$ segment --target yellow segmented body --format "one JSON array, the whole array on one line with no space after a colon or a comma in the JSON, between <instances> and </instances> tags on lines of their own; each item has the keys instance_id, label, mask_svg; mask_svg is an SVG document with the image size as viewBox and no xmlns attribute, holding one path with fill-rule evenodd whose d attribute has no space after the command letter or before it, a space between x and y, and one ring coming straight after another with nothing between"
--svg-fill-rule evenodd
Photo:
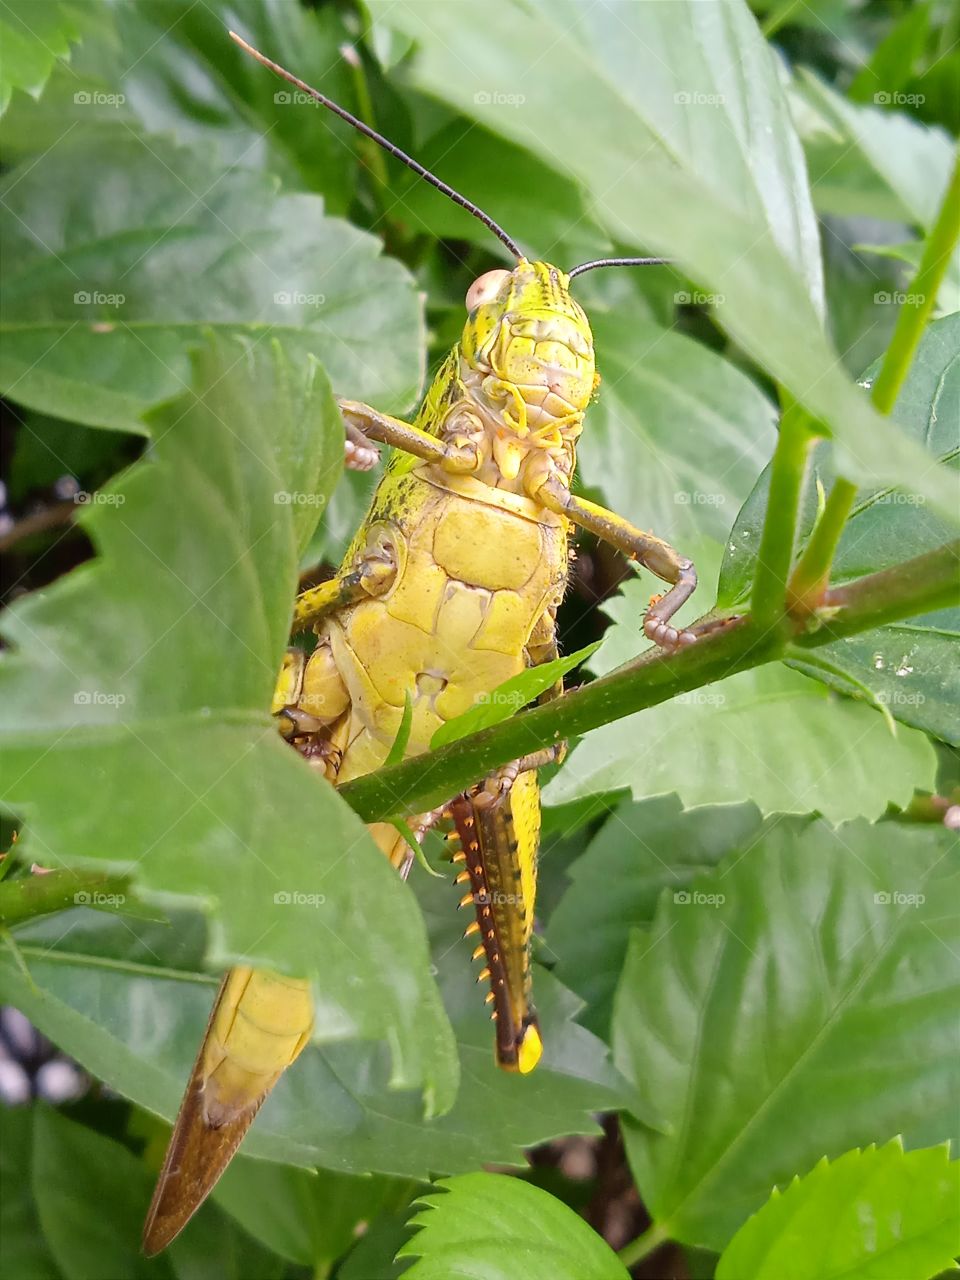
<instances>
[{"instance_id":1,"label":"yellow segmented body","mask_svg":"<svg viewBox=\"0 0 960 1280\"><path fill-rule=\"evenodd\" d=\"M316 626L317 646L309 658L291 650L278 680L274 709L288 733L332 780L345 781L381 766L398 734L407 695L413 704L407 755L426 751L435 730L512 676L556 653L554 616L566 585L569 523L530 497L547 472L569 485L584 411L595 387L592 335L586 317L569 292L569 278L547 263L521 261L513 272L498 272L496 288L481 290L470 311L461 342L445 359L413 424L469 460L469 469L395 452L341 567L335 592L360 587L360 596L333 608ZM145 1250L156 1253L182 1227L221 1174L270 1087L309 1040L313 1014L306 982L238 968L225 981L185 1096L145 1230ZM534 772L524 772L509 795L488 804L477 793L457 802L457 823L472 812L476 841L463 841L469 869L482 864L474 889L493 896L476 904L497 1020L497 1059L505 1068L527 1072L540 1057L540 1037L530 1000L529 948L535 901L540 799ZM407 846L391 824L371 824L372 837L398 867L408 858Z\"/></svg>"},{"instance_id":2,"label":"yellow segmented body","mask_svg":"<svg viewBox=\"0 0 960 1280\"><path fill-rule=\"evenodd\" d=\"M345 754L338 775L341 782L380 767L397 735L407 691L412 698L413 714L408 753L426 751L434 732L445 722L469 709L478 697L524 669L526 647L537 623L557 607L564 587L567 564L566 536L558 517L537 510L528 499L477 484L473 490L425 465L383 485L364 535L388 539L400 562L396 579L385 595L350 606L323 624L319 639L330 644L335 664L350 696L350 707L332 733Z\"/></svg>"}]
</instances>

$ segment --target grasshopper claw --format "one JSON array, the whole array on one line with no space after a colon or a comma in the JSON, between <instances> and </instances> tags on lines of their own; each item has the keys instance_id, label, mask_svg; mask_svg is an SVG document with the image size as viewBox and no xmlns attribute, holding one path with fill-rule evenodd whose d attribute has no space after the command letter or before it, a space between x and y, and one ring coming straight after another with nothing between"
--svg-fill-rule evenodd
<instances>
[{"instance_id":1,"label":"grasshopper claw","mask_svg":"<svg viewBox=\"0 0 960 1280\"><path fill-rule=\"evenodd\" d=\"M665 621L654 616L648 615L643 624L644 633L647 638L668 652L674 652L681 648L695 643L698 638L695 632L687 630L679 630Z\"/></svg>"},{"instance_id":2,"label":"grasshopper claw","mask_svg":"<svg viewBox=\"0 0 960 1280\"><path fill-rule=\"evenodd\" d=\"M362 443L351 438L349 434L345 437L344 446L344 464L349 470L366 471L371 470L379 460L380 455L378 450L365 440Z\"/></svg>"}]
</instances>

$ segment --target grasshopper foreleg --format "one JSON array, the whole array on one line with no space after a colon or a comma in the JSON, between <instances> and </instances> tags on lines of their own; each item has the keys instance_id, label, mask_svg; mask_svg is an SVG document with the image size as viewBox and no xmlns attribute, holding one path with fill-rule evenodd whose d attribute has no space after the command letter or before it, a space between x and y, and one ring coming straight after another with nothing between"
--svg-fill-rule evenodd
<instances>
[{"instance_id":1,"label":"grasshopper foreleg","mask_svg":"<svg viewBox=\"0 0 960 1280\"><path fill-rule=\"evenodd\" d=\"M418 427L387 415L359 402L340 399L339 404L349 439L373 440L384 443L429 462L437 464L449 471L461 473L475 471L479 465L479 449L475 442L467 440L443 440Z\"/></svg>"},{"instance_id":2,"label":"grasshopper foreleg","mask_svg":"<svg viewBox=\"0 0 960 1280\"><path fill-rule=\"evenodd\" d=\"M380 456L379 451L370 442L366 435L344 417L345 438L344 443L344 464L348 469L360 471L369 471L375 466Z\"/></svg>"},{"instance_id":3,"label":"grasshopper foreleg","mask_svg":"<svg viewBox=\"0 0 960 1280\"><path fill-rule=\"evenodd\" d=\"M653 600L642 625L648 639L669 651L693 643L701 633L672 626L669 620L694 591L698 582L693 561L683 557L665 541L639 529L614 512L571 493L557 476L548 476L536 491L536 498L547 508L565 516L574 524L591 532L643 565L671 586L663 596Z\"/></svg>"},{"instance_id":4,"label":"grasshopper foreleg","mask_svg":"<svg viewBox=\"0 0 960 1280\"><path fill-rule=\"evenodd\" d=\"M299 632L320 621L331 612L362 599L368 595L361 572L354 571L336 577L304 591L296 599L291 627L292 633Z\"/></svg>"},{"instance_id":5,"label":"grasshopper foreleg","mask_svg":"<svg viewBox=\"0 0 960 1280\"><path fill-rule=\"evenodd\" d=\"M348 605L383 594L394 582L398 569L398 554L396 544L386 529L372 527L370 538L360 555L355 559L353 568L300 594L295 603L291 631L295 633L319 622L328 615Z\"/></svg>"}]
</instances>

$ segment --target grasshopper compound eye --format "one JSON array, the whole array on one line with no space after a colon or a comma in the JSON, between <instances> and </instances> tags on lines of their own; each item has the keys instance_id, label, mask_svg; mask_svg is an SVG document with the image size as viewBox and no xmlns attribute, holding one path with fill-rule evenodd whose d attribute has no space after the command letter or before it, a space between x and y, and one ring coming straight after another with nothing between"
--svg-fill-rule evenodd
<instances>
[{"instance_id":1,"label":"grasshopper compound eye","mask_svg":"<svg viewBox=\"0 0 960 1280\"><path fill-rule=\"evenodd\" d=\"M504 269L497 269L486 272L476 279L467 291L465 298L466 309L471 312L479 306L493 301L504 281L511 273Z\"/></svg>"}]
</instances>

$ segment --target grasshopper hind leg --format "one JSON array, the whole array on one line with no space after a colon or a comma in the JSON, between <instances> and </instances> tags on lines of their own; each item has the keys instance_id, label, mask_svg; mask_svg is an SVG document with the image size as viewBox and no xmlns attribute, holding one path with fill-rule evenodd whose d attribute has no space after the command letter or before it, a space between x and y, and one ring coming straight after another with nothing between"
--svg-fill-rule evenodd
<instances>
[{"instance_id":1,"label":"grasshopper hind leg","mask_svg":"<svg viewBox=\"0 0 960 1280\"><path fill-rule=\"evenodd\" d=\"M530 947L536 891L536 861L539 843L540 815L539 789L534 767L522 768L529 761L523 760L512 780L500 770L494 780L458 797L449 807L461 848L453 859L465 865L455 882L471 886L460 902L461 907L473 905L477 914L464 936L479 935L474 957L486 963L476 981L490 980L487 998L496 1027L496 1061L502 1069L526 1074L535 1068L542 1054L542 1039L531 995Z\"/></svg>"}]
</instances>

